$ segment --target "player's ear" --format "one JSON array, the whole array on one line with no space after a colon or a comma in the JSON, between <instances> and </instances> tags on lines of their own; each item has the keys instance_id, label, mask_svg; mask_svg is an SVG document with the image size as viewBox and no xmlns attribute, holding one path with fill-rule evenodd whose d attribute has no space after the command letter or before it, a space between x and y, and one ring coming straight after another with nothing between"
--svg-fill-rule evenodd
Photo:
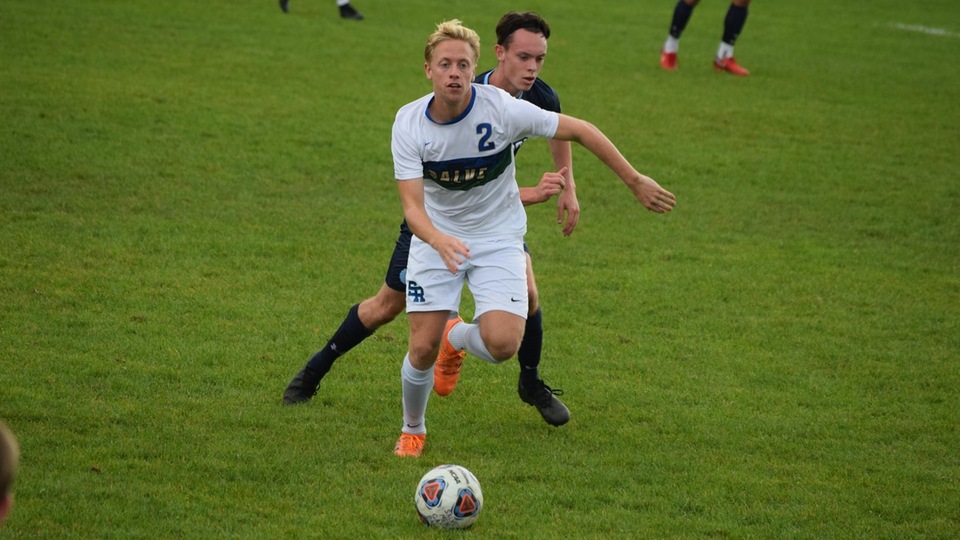
<instances>
[{"instance_id":1,"label":"player's ear","mask_svg":"<svg viewBox=\"0 0 960 540\"><path fill-rule=\"evenodd\" d=\"M429 61L424 63L424 68L425 74L427 79L432 79Z\"/></svg>"},{"instance_id":2,"label":"player's ear","mask_svg":"<svg viewBox=\"0 0 960 540\"><path fill-rule=\"evenodd\" d=\"M497 58L498 62L503 60L506 54L506 48L500 44L496 44L494 48L495 54Z\"/></svg>"}]
</instances>

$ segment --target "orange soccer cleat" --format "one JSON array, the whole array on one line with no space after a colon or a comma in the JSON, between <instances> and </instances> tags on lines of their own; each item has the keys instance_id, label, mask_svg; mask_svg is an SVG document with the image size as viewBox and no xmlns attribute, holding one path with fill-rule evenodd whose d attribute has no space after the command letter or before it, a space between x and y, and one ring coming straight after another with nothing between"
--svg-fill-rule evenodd
<instances>
[{"instance_id":1,"label":"orange soccer cleat","mask_svg":"<svg viewBox=\"0 0 960 540\"><path fill-rule=\"evenodd\" d=\"M714 60L714 69L720 72L724 71L737 76L747 76L750 74L748 70L739 65L736 61L734 57L729 57L725 59L720 59L718 58Z\"/></svg>"},{"instance_id":2,"label":"orange soccer cleat","mask_svg":"<svg viewBox=\"0 0 960 540\"><path fill-rule=\"evenodd\" d=\"M401 457L419 457L424 449L426 435L422 434L418 435L405 433L402 433L396 444L394 450L394 454Z\"/></svg>"},{"instance_id":3,"label":"orange soccer cleat","mask_svg":"<svg viewBox=\"0 0 960 540\"><path fill-rule=\"evenodd\" d=\"M458 382L462 363L466 356L466 352L456 350L448 340L449 331L457 324L463 322L463 318L457 317L448 321L443 334L440 348L434 372L434 392L440 396L446 396L453 392Z\"/></svg>"}]
</instances>

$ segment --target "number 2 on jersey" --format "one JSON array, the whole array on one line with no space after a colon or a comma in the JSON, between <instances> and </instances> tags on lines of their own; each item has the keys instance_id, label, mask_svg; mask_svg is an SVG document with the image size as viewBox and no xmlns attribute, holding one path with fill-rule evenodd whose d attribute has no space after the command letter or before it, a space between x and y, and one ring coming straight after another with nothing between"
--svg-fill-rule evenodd
<instances>
[{"instance_id":1,"label":"number 2 on jersey","mask_svg":"<svg viewBox=\"0 0 960 540\"><path fill-rule=\"evenodd\" d=\"M495 147L494 143L489 141L492 133L492 126L488 123L482 123L477 125L476 133L481 136L479 142L478 148L480 152L493 150Z\"/></svg>"}]
</instances>

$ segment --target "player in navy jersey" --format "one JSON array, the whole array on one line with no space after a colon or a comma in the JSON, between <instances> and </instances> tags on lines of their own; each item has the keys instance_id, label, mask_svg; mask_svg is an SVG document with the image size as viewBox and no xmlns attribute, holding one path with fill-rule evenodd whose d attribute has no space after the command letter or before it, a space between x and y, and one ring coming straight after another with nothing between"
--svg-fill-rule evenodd
<instances>
[{"instance_id":1,"label":"player in navy jersey","mask_svg":"<svg viewBox=\"0 0 960 540\"><path fill-rule=\"evenodd\" d=\"M725 17L723 35L714 62L714 70L740 76L749 76L749 71L738 64L734 57L734 45L746 22L750 0L732 0ZM674 10L668 35L665 43L661 52L660 63L661 67L667 70L673 70L677 69L679 40L695 8L701 0L678 0Z\"/></svg>"},{"instance_id":2,"label":"player in navy jersey","mask_svg":"<svg viewBox=\"0 0 960 540\"><path fill-rule=\"evenodd\" d=\"M406 222L413 233L407 264L406 306L410 331L409 345L401 369L403 425L393 453L402 457L416 457L422 454L426 439L425 413L434 381L434 365L445 333L445 347L462 350L494 364L511 358L519 349L528 311L526 264L523 248L526 218L515 176L514 153L515 143L530 136L579 142L612 170L650 212L662 213L671 211L676 198L652 179L638 172L601 131L587 121L545 110L493 86L472 84L479 55L479 36L455 19L439 24L426 41L424 70L433 87L433 92L400 108L394 121L391 146L397 183ZM469 287L476 305L474 325L448 318L451 312L458 310L464 284Z\"/></svg>"},{"instance_id":3,"label":"player in navy jersey","mask_svg":"<svg viewBox=\"0 0 960 540\"><path fill-rule=\"evenodd\" d=\"M385 282L376 295L353 306L336 332L322 349L316 352L289 384L284 394L284 404L295 404L309 401L317 391L320 382L338 358L360 343L380 327L394 320L405 308L405 285L403 274L407 266L408 253L412 234L404 221L401 225L393 254L386 273ZM560 102L554 90L537 77L543 64L550 30L546 22L535 13L507 13L498 24L496 53L498 57L498 67L477 77L476 82L497 86L546 110L560 113ZM517 356L521 367L517 391L523 401L537 408L544 420L554 426L564 425L570 418L569 410L556 396L561 393L544 384L539 374L543 335L542 317L529 255L524 254L527 261L528 304L530 309L523 339ZM520 188L520 199L524 206L544 202L558 194L558 220L565 235L572 233L578 223L580 211L576 196L569 142L551 140L549 144L557 171L544 174L536 187ZM453 390L465 352L447 350L441 357L438 372L448 374L447 381L435 379L435 390L440 395L447 395ZM516 150L523 141L517 141Z\"/></svg>"},{"instance_id":4,"label":"player in navy jersey","mask_svg":"<svg viewBox=\"0 0 960 540\"><path fill-rule=\"evenodd\" d=\"M494 49L498 61L497 67L474 78L476 83L491 84L506 91L514 97L530 102L542 109L558 113L561 111L559 98L554 90L538 76L545 59L550 31L549 25L538 14L530 12L511 12L502 17L496 28L497 43ZM525 245L525 253L529 311L527 316L523 340L517 355L520 366L518 393L522 401L537 408L544 420L551 425L558 426L568 423L570 416L569 409L557 398L564 392L550 388L544 383L539 373L543 340L542 312L530 255ZM579 204L577 200L573 175L571 147L569 141L550 140L549 145L556 169L564 172L564 189L558 197L558 220L565 235L572 233L579 219ZM445 396L452 392L458 381L465 353L454 349L444 339L434 373L434 390L438 395ZM523 143L521 139L514 144L515 154Z\"/></svg>"},{"instance_id":5,"label":"player in navy jersey","mask_svg":"<svg viewBox=\"0 0 960 540\"><path fill-rule=\"evenodd\" d=\"M359 20L363 20L364 16L353 7L348 0L335 0L341 17L345 19ZM289 0L279 0L280 9L285 13L289 13Z\"/></svg>"}]
</instances>

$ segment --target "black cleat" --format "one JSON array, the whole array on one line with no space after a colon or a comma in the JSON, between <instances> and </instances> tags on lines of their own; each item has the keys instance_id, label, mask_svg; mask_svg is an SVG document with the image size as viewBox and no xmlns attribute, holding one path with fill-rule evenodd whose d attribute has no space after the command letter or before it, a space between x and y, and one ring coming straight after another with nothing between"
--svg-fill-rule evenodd
<instances>
[{"instance_id":1,"label":"black cleat","mask_svg":"<svg viewBox=\"0 0 960 540\"><path fill-rule=\"evenodd\" d=\"M281 9L284 13L289 13L289 8L288 3L289 5L289 0L279 0L279 4Z\"/></svg>"},{"instance_id":2,"label":"black cleat","mask_svg":"<svg viewBox=\"0 0 960 540\"><path fill-rule=\"evenodd\" d=\"M555 390L546 385L542 380L538 379L534 384L529 387L525 386L522 380L518 383L518 392L521 400L530 405L536 407L543 418L547 423L553 426L562 426L570 420L570 414L569 410L556 396L563 395L563 391L559 389Z\"/></svg>"},{"instance_id":3,"label":"black cleat","mask_svg":"<svg viewBox=\"0 0 960 540\"><path fill-rule=\"evenodd\" d=\"M305 366L291 381L285 391L283 397L283 403L287 405L293 405L309 402L317 392L320 381L319 377Z\"/></svg>"},{"instance_id":4,"label":"black cleat","mask_svg":"<svg viewBox=\"0 0 960 540\"><path fill-rule=\"evenodd\" d=\"M359 20L363 20L365 17L348 3L339 7L340 13L341 18L348 19Z\"/></svg>"}]
</instances>

